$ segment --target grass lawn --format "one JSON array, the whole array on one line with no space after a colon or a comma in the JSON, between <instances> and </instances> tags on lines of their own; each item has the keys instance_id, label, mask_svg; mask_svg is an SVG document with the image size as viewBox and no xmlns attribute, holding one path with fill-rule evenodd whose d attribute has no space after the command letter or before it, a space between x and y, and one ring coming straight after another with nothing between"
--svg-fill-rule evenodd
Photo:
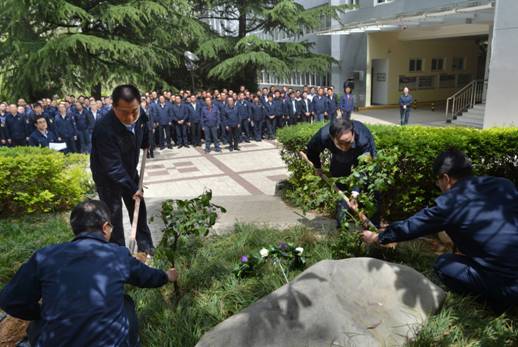
<instances>
[{"instance_id":1,"label":"grass lawn","mask_svg":"<svg viewBox=\"0 0 518 347\"><path fill-rule=\"evenodd\" d=\"M244 279L237 279L232 272L240 257L257 251L264 246L281 242L292 242L298 246L304 247L309 266L323 259L339 258L348 254L343 249L343 240L334 235L322 236L303 228L295 228L283 231L246 226L236 226L236 232L230 235L209 238L200 244L184 244L177 265L181 276L180 283L182 294L180 300L172 300L172 286L165 286L160 289L147 289L127 288L136 302L139 313L143 343L145 347L193 346L204 333L219 322L243 309L258 299L283 285L282 275L274 269L265 268L258 276ZM431 318L412 346L518 346L518 313L496 316L472 299L449 294L441 313ZM4 285L17 269L35 250L48 244L70 240L72 236L67 220L67 215L58 214L0 221L0 288ZM431 264L434 258L421 243L408 243L391 252L374 252L377 256L396 262L403 262L423 272L436 282L431 272ZM161 262L158 255L155 260L157 267L167 268L167 264ZM294 278L298 273L291 272L288 277Z\"/></svg>"}]
</instances>

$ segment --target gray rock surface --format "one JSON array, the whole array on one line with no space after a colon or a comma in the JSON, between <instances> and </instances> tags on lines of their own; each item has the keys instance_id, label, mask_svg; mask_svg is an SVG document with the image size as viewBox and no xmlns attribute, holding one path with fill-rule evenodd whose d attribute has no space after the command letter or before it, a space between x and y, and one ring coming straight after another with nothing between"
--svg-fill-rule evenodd
<instances>
[{"instance_id":1,"label":"gray rock surface","mask_svg":"<svg viewBox=\"0 0 518 347\"><path fill-rule=\"evenodd\" d=\"M222 322L203 336L196 346L202 347L296 347L365 346L401 346L414 337L430 315L438 311L445 297L444 291L412 268L371 258L353 258L337 261L327 260L317 263L299 275L288 285L282 287L256 302L241 312Z\"/></svg>"}]
</instances>

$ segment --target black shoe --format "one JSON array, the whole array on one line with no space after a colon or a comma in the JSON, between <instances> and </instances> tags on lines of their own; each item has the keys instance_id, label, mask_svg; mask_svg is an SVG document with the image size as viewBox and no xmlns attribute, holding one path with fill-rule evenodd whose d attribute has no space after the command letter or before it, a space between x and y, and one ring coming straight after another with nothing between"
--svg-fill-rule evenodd
<instances>
[{"instance_id":1,"label":"black shoe","mask_svg":"<svg viewBox=\"0 0 518 347\"><path fill-rule=\"evenodd\" d=\"M232 147L227 148L230 150L228 151L232 151L231 152L235 149Z\"/></svg>"},{"instance_id":2,"label":"black shoe","mask_svg":"<svg viewBox=\"0 0 518 347\"><path fill-rule=\"evenodd\" d=\"M190 146L188 145L184 145L185 148L190 148Z\"/></svg>"},{"instance_id":3,"label":"black shoe","mask_svg":"<svg viewBox=\"0 0 518 347\"><path fill-rule=\"evenodd\" d=\"M221 148L216 148L215 151L217 152L221 152Z\"/></svg>"},{"instance_id":4,"label":"black shoe","mask_svg":"<svg viewBox=\"0 0 518 347\"><path fill-rule=\"evenodd\" d=\"M206 148L204 151L206 153L210 153L211 150Z\"/></svg>"},{"instance_id":5,"label":"black shoe","mask_svg":"<svg viewBox=\"0 0 518 347\"><path fill-rule=\"evenodd\" d=\"M150 154L151 159L152 158L154 158L154 154L152 151Z\"/></svg>"},{"instance_id":6,"label":"black shoe","mask_svg":"<svg viewBox=\"0 0 518 347\"><path fill-rule=\"evenodd\" d=\"M166 148L164 147L160 147L160 150L164 150Z\"/></svg>"},{"instance_id":7,"label":"black shoe","mask_svg":"<svg viewBox=\"0 0 518 347\"><path fill-rule=\"evenodd\" d=\"M166 147L169 149L173 149L173 147L174 146L170 145Z\"/></svg>"},{"instance_id":8,"label":"black shoe","mask_svg":"<svg viewBox=\"0 0 518 347\"><path fill-rule=\"evenodd\" d=\"M239 151L240 151L240 149L237 145L236 147L235 145L234 150Z\"/></svg>"},{"instance_id":9,"label":"black shoe","mask_svg":"<svg viewBox=\"0 0 518 347\"><path fill-rule=\"evenodd\" d=\"M245 140L246 143L250 143L250 140L248 139Z\"/></svg>"}]
</instances>

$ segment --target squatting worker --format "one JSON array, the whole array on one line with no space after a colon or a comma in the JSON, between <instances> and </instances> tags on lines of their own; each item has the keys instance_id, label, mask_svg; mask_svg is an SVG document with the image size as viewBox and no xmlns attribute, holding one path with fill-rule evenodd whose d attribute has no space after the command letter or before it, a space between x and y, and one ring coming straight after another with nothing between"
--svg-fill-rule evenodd
<instances>
[{"instance_id":1,"label":"squatting worker","mask_svg":"<svg viewBox=\"0 0 518 347\"><path fill-rule=\"evenodd\" d=\"M45 347L64 346L84 347L97 346L140 346L138 334L138 324L134 304L130 297L124 294L124 285L129 284L144 288L154 288L177 280L177 274L174 268L166 272L149 267L132 257L127 248L108 242L112 229L109 209L102 201L88 200L79 204L72 210L70 221L75 237L71 242L48 246L35 252L0 293L0 308L10 315L20 319L31 321L27 332L31 346Z\"/></svg>"},{"instance_id":2,"label":"squatting worker","mask_svg":"<svg viewBox=\"0 0 518 347\"><path fill-rule=\"evenodd\" d=\"M495 310L500 311L518 303L518 191L512 182L503 178L483 176L479 177L473 176L471 161L459 150L449 150L439 155L433 166L434 173L437 178L437 185L443 194L436 199L434 207L424 209L406 220L393 223L382 232L378 234L367 231L363 231L363 240L369 244L377 243L384 244L409 240L428 234L445 230L460 253L442 255L435 261L434 269L442 281L450 290L463 294L471 294L485 299Z\"/></svg>"},{"instance_id":3,"label":"squatting worker","mask_svg":"<svg viewBox=\"0 0 518 347\"><path fill-rule=\"evenodd\" d=\"M113 107L102 119L96 122L92 137L91 170L100 199L107 204L111 212L113 223L113 232L110 241L124 247L125 243L122 216L122 198L132 221L133 213L136 198L141 198L136 238L138 251L153 255L154 249L150 232L147 222L147 213L142 191L138 188L139 178L137 168L139 160L140 148L149 148L148 118L140 106L140 94L137 88L131 85L120 85L114 89L112 97L113 101Z\"/></svg>"},{"instance_id":4,"label":"squatting worker","mask_svg":"<svg viewBox=\"0 0 518 347\"><path fill-rule=\"evenodd\" d=\"M330 173L332 177L345 177L351 174L352 167L358 163L358 158L367 153L374 157L376 154L374 139L369 129L362 123L358 121L354 121L344 118L339 118L326 125L319 130L308 143L306 152L309 160L313 163L315 169L315 173L320 176L322 175L322 166L320 156L323 151L327 148L331 153ZM337 222L339 227L349 208L344 201L339 201L337 208ZM345 190L344 185L338 184L338 189ZM359 192L352 192L353 195L352 202ZM376 224L379 218L375 217L372 221Z\"/></svg>"}]
</instances>

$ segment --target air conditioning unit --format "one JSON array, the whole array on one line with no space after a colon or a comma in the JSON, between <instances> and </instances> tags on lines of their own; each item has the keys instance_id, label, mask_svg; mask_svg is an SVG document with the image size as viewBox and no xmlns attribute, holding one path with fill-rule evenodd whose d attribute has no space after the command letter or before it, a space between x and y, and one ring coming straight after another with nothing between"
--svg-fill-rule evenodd
<instances>
[{"instance_id":1,"label":"air conditioning unit","mask_svg":"<svg viewBox=\"0 0 518 347\"><path fill-rule=\"evenodd\" d=\"M353 73L353 77L355 81L364 81L365 76L365 72L363 71L354 71Z\"/></svg>"}]
</instances>

